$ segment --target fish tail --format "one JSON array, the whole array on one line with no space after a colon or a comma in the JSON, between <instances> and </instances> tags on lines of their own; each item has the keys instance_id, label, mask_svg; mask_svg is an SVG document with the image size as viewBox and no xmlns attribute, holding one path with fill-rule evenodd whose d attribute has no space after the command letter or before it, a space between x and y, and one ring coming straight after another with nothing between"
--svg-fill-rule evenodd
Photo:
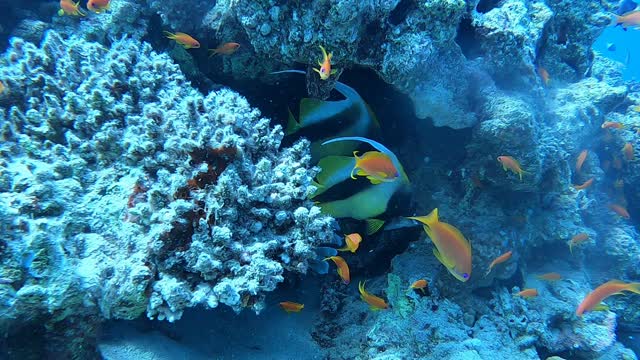
<instances>
[{"instance_id":1,"label":"fish tail","mask_svg":"<svg viewBox=\"0 0 640 360\"><path fill-rule=\"evenodd\" d=\"M299 130L301 126L296 120L293 114L289 108L288 109L288 119L287 126L285 132L286 135L290 135L293 134Z\"/></svg>"},{"instance_id":2,"label":"fish tail","mask_svg":"<svg viewBox=\"0 0 640 360\"><path fill-rule=\"evenodd\" d=\"M569 247L571 255L572 255L572 251L573 243L570 239L567 243Z\"/></svg>"},{"instance_id":3,"label":"fish tail","mask_svg":"<svg viewBox=\"0 0 640 360\"><path fill-rule=\"evenodd\" d=\"M630 291L631 292L638 294L640 294L640 283L630 283L629 285L628 283L626 290Z\"/></svg>"},{"instance_id":4,"label":"fish tail","mask_svg":"<svg viewBox=\"0 0 640 360\"><path fill-rule=\"evenodd\" d=\"M171 39L175 39L176 35L168 31L163 31L163 33L167 38Z\"/></svg>"}]
</instances>

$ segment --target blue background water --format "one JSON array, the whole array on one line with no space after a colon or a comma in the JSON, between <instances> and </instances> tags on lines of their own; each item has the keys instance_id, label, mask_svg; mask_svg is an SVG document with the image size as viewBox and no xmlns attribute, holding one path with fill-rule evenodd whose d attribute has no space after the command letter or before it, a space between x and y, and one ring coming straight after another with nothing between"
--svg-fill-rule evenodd
<instances>
[{"instance_id":1,"label":"blue background water","mask_svg":"<svg viewBox=\"0 0 640 360\"><path fill-rule=\"evenodd\" d=\"M593 45L593 49L598 52L607 57L620 62L625 63L628 48L630 56L629 64L626 67L624 74L625 80L631 80L640 81L640 31L633 29L624 30L619 26L617 27L607 27ZM607 48L607 43L613 43L616 47L615 51L609 51Z\"/></svg>"}]
</instances>

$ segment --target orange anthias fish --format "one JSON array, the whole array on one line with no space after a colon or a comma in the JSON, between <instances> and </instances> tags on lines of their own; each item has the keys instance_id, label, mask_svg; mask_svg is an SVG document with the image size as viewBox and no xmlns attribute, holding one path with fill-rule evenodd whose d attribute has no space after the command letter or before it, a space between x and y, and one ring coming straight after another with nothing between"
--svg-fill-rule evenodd
<instances>
[{"instance_id":1,"label":"orange anthias fish","mask_svg":"<svg viewBox=\"0 0 640 360\"><path fill-rule=\"evenodd\" d=\"M358 248L360 243L361 243L362 239L361 235L357 233L351 233L353 234L345 235L345 247L338 249L338 251L349 251L353 253L355 253Z\"/></svg>"},{"instance_id":2,"label":"orange anthias fish","mask_svg":"<svg viewBox=\"0 0 640 360\"><path fill-rule=\"evenodd\" d=\"M583 190L589 188L592 184L594 180L594 178L590 178L590 179L584 182L583 184L579 185L573 185L574 189L579 190Z\"/></svg>"},{"instance_id":3,"label":"orange anthias fish","mask_svg":"<svg viewBox=\"0 0 640 360\"><path fill-rule=\"evenodd\" d=\"M620 216L626 219L630 219L630 215L625 207L622 206L617 204L610 204L609 207L610 209Z\"/></svg>"},{"instance_id":4,"label":"orange anthias fish","mask_svg":"<svg viewBox=\"0 0 640 360\"><path fill-rule=\"evenodd\" d=\"M79 7L80 3L79 1L74 3L72 0L60 0L60 10L58 11L58 15L61 16L65 15L76 16L85 16L86 14L81 11Z\"/></svg>"},{"instance_id":5,"label":"orange anthias fish","mask_svg":"<svg viewBox=\"0 0 640 360\"><path fill-rule=\"evenodd\" d=\"M502 164L503 168L505 171L510 170L515 173L519 175L520 179L521 182L522 180L522 175L527 172L525 172L521 167L517 160L510 156L498 156L497 160Z\"/></svg>"},{"instance_id":6,"label":"orange anthias fish","mask_svg":"<svg viewBox=\"0 0 640 360\"><path fill-rule=\"evenodd\" d=\"M232 42L228 42L218 46L217 48L207 50L210 52L210 56L221 55L230 55L236 52L240 46L240 44L238 43Z\"/></svg>"},{"instance_id":7,"label":"orange anthias fish","mask_svg":"<svg viewBox=\"0 0 640 360\"><path fill-rule=\"evenodd\" d=\"M622 15L614 15L611 25L614 26L621 25L625 29L629 27L635 27L636 29L640 29L640 11L632 11Z\"/></svg>"},{"instance_id":8,"label":"orange anthias fish","mask_svg":"<svg viewBox=\"0 0 640 360\"><path fill-rule=\"evenodd\" d=\"M325 261L327 260L331 260L336 264L337 268L337 272L345 284L349 284L350 282L350 271L348 266L346 262L342 257L338 256L333 256L324 259Z\"/></svg>"},{"instance_id":9,"label":"orange anthias fish","mask_svg":"<svg viewBox=\"0 0 640 360\"><path fill-rule=\"evenodd\" d=\"M567 246L568 244L571 254L573 246L580 244L589 239L589 238L588 234L584 233L579 233L571 238L568 242L567 240Z\"/></svg>"},{"instance_id":10,"label":"orange anthias fish","mask_svg":"<svg viewBox=\"0 0 640 360\"><path fill-rule=\"evenodd\" d=\"M428 286L428 282L424 279L422 279L415 281L410 287L410 289L417 289L421 291L422 293L426 293L424 289Z\"/></svg>"},{"instance_id":11,"label":"orange anthias fish","mask_svg":"<svg viewBox=\"0 0 640 360\"><path fill-rule=\"evenodd\" d=\"M579 155L576 162L576 167L575 165L576 172L580 172L581 169L588 155L588 150L583 150Z\"/></svg>"},{"instance_id":12,"label":"orange anthias fish","mask_svg":"<svg viewBox=\"0 0 640 360\"><path fill-rule=\"evenodd\" d=\"M471 246L460 231L452 225L439 221L438 214L438 210L436 207L429 215L416 217L409 217L408 219L416 220L424 224L423 228L434 244L433 252L436 257L456 279L465 282L469 280L472 268L472 261Z\"/></svg>"},{"instance_id":13,"label":"orange anthias fish","mask_svg":"<svg viewBox=\"0 0 640 360\"><path fill-rule=\"evenodd\" d=\"M174 34L170 32L166 31L164 33L166 37L170 39L175 41L186 49L196 48L200 48L200 43L195 39L189 35L181 32L178 32Z\"/></svg>"},{"instance_id":14,"label":"orange anthias fish","mask_svg":"<svg viewBox=\"0 0 640 360\"><path fill-rule=\"evenodd\" d=\"M110 9L110 1L112 0L89 0L87 3L87 9L93 12L98 14L102 12L106 11Z\"/></svg>"},{"instance_id":15,"label":"orange anthias fish","mask_svg":"<svg viewBox=\"0 0 640 360\"><path fill-rule=\"evenodd\" d=\"M553 272L549 273L547 273L535 276L539 279L549 281L556 281L561 279L562 277L559 273Z\"/></svg>"},{"instance_id":16,"label":"orange anthias fish","mask_svg":"<svg viewBox=\"0 0 640 360\"><path fill-rule=\"evenodd\" d=\"M519 296L525 298L532 298L538 296L538 292L537 289L533 288L529 288L531 289L525 289L521 291L514 295Z\"/></svg>"},{"instance_id":17,"label":"orange anthias fish","mask_svg":"<svg viewBox=\"0 0 640 360\"><path fill-rule=\"evenodd\" d=\"M538 74L542 80L545 86L549 86L548 85L550 81L550 76L548 72L544 67L538 66L536 69Z\"/></svg>"},{"instance_id":18,"label":"orange anthias fish","mask_svg":"<svg viewBox=\"0 0 640 360\"><path fill-rule=\"evenodd\" d=\"M611 129L609 128L618 129L623 129L624 127L624 125L618 122L615 122L605 121L601 126L602 129Z\"/></svg>"},{"instance_id":19,"label":"orange anthias fish","mask_svg":"<svg viewBox=\"0 0 640 360\"><path fill-rule=\"evenodd\" d=\"M633 147L631 143L626 143L622 149L622 151L626 160L629 161L633 161L634 159L634 151Z\"/></svg>"},{"instance_id":20,"label":"orange anthias fish","mask_svg":"<svg viewBox=\"0 0 640 360\"><path fill-rule=\"evenodd\" d=\"M279 304L282 309L288 313L292 313L293 312L297 313L301 311L304 307L304 304L297 303L295 302L286 301L284 302L280 302Z\"/></svg>"},{"instance_id":21,"label":"orange anthias fish","mask_svg":"<svg viewBox=\"0 0 640 360\"><path fill-rule=\"evenodd\" d=\"M512 251L509 251L499 256L495 259L493 260L484 276L486 277L492 271L493 267L510 259L512 255Z\"/></svg>"},{"instance_id":22,"label":"orange anthias fish","mask_svg":"<svg viewBox=\"0 0 640 360\"><path fill-rule=\"evenodd\" d=\"M364 283L359 281L359 290L361 298L364 301L369 305L370 309L375 311L380 310L387 309L388 305L385 300L377 296L370 294L366 292L365 287L366 281Z\"/></svg>"},{"instance_id":23,"label":"orange anthias fish","mask_svg":"<svg viewBox=\"0 0 640 360\"><path fill-rule=\"evenodd\" d=\"M622 294L623 291L629 291L640 295L640 283L627 283L617 280L612 280L601 285L587 295L577 308L576 313L577 316L581 316L585 312L591 311L599 305L600 305L603 300L612 295Z\"/></svg>"},{"instance_id":24,"label":"orange anthias fish","mask_svg":"<svg viewBox=\"0 0 640 360\"><path fill-rule=\"evenodd\" d=\"M315 68L313 70L317 72L322 80L326 80L331 76L329 75L335 74L336 70L331 70L331 63L332 53L327 53L324 47L320 44L320 49L322 50L323 56L323 60L317 62L320 66L319 70Z\"/></svg>"},{"instance_id":25,"label":"orange anthias fish","mask_svg":"<svg viewBox=\"0 0 640 360\"><path fill-rule=\"evenodd\" d=\"M400 175L393 162L389 156L379 151L371 151L364 153L362 157L357 156L358 151L354 151L353 154L355 158L355 165L351 173L351 178L355 179L354 173L360 176L364 176L371 181L372 184L379 184L383 182L391 182L396 180Z\"/></svg>"}]
</instances>

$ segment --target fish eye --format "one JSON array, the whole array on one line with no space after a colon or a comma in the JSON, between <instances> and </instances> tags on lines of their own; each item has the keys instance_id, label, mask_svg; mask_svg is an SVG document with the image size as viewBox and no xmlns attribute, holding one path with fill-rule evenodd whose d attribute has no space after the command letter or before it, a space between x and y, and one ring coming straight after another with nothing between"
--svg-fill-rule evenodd
<instances>
[{"instance_id":1,"label":"fish eye","mask_svg":"<svg viewBox=\"0 0 640 360\"><path fill-rule=\"evenodd\" d=\"M464 279L468 279L469 278L469 274L467 273L463 273L462 275Z\"/></svg>"}]
</instances>

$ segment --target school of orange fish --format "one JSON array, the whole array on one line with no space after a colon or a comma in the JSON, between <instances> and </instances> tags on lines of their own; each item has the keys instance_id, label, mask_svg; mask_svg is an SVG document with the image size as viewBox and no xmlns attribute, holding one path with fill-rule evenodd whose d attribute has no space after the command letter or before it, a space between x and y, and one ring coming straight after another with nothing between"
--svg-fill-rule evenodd
<instances>
[{"instance_id":1,"label":"school of orange fish","mask_svg":"<svg viewBox=\"0 0 640 360\"><path fill-rule=\"evenodd\" d=\"M435 246L433 250L434 255L455 278L463 282L468 281L471 275L471 246L462 233L454 226L439 220L437 208L427 215L407 218L422 223L424 230ZM400 174L387 154L377 151L368 151L358 158L357 151L353 154L356 161L350 177L364 176L373 184L396 181ZM626 283L616 280L611 280L599 286L585 297L574 313L579 316L588 311L606 309L602 302L606 297L628 291L640 294L640 283ZM373 310L389 309L389 305L385 300L366 291L366 281L359 283L358 289L362 300ZM322 80L326 80L337 71L331 65L332 53L328 53L323 46L319 46L322 52L322 60L318 61L319 68L313 69ZM188 34L181 32L172 33L165 30L165 36L187 49L200 49L200 42ZM496 158L505 171L511 171L518 175L520 182L527 173L516 159L507 155L501 155ZM640 11L633 11L623 15L615 15L611 25L640 28ZM80 3L69 0L60 0L59 16L88 16L80 7ZM350 271L346 260L340 256L332 256L323 260L331 260L336 265L338 274L344 284L350 284ZM221 55L233 55L241 45L234 42L226 42L213 49L209 49L210 56ZM354 234L345 235L345 247L336 250L355 253L362 241L362 235ZM111 0L88 0L86 10L98 14L109 10ZM492 261L485 274L485 278L498 265L511 259L512 251L507 251ZM304 308L304 304L288 301L278 304L286 313L299 312ZM569 251L573 253L574 247L588 240L589 236L585 233L580 233L568 240ZM611 135L607 132L624 129L624 124L606 121L601 126L607 137ZM610 165L619 170L623 167L621 158L614 154L611 160L604 160L603 165L605 172ZM624 219L631 218L623 204L612 203L609 208ZM627 162L634 161L634 148L627 142L621 150L622 156ZM580 175L581 169L590 152L585 149L578 155L575 166L576 174ZM536 70L545 86L549 86L551 79L547 70L537 65ZM428 286L428 281L424 279L417 279L408 288L423 292ZM528 288L513 295L525 298L537 297L538 289ZM556 281L563 278L559 273L547 273L536 276L539 280ZM579 191L588 189L595 179L590 178L581 184L572 186ZM615 189L623 186L622 179L614 183ZM6 91L4 84L0 82L0 92ZM640 112L640 106L635 106L632 110Z\"/></svg>"}]
</instances>

